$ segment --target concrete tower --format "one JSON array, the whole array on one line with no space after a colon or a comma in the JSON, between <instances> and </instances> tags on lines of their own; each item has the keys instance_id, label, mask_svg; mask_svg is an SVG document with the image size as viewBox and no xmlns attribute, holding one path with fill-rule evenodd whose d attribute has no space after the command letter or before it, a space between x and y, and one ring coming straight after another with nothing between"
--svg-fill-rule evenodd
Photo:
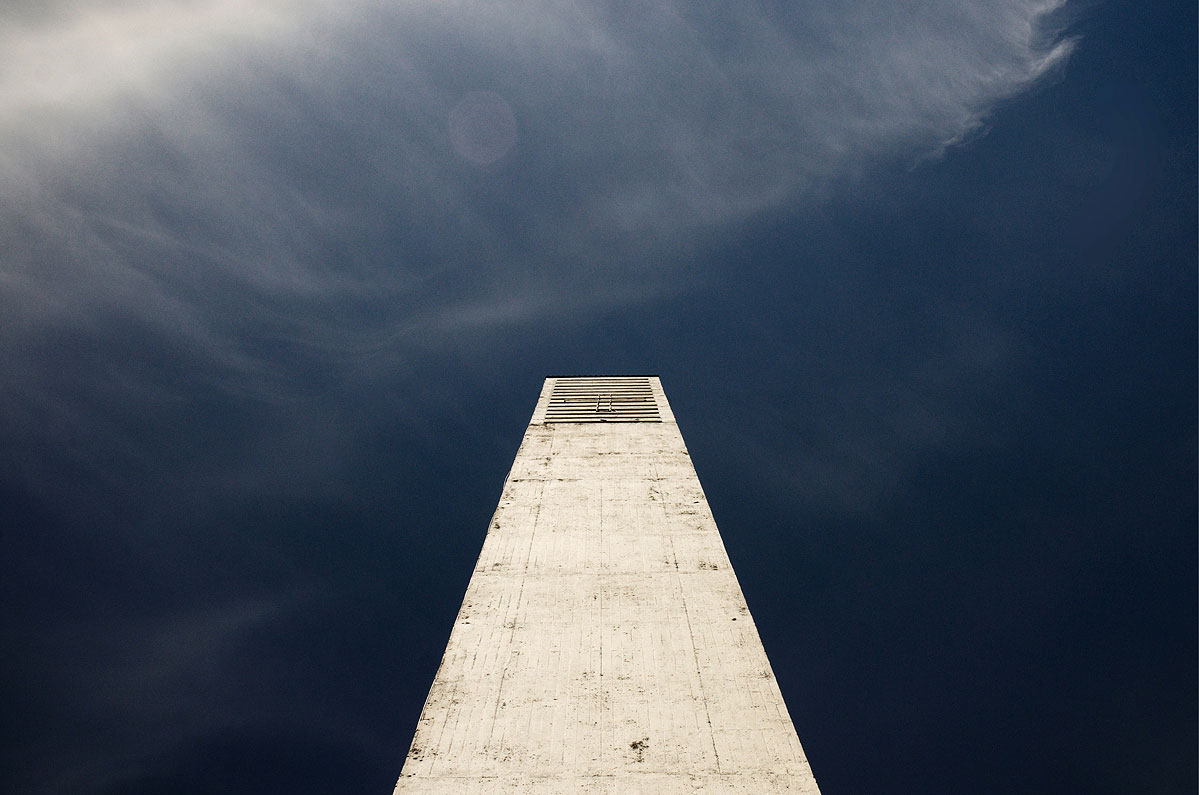
<instances>
[{"instance_id":1,"label":"concrete tower","mask_svg":"<svg viewBox=\"0 0 1199 795\"><path fill-rule=\"evenodd\" d=\"M396 788L396 795L573 794L637 795L819 793L675 420L656 377L547 378L505 485Z\"/></svg>"}]
</instances>

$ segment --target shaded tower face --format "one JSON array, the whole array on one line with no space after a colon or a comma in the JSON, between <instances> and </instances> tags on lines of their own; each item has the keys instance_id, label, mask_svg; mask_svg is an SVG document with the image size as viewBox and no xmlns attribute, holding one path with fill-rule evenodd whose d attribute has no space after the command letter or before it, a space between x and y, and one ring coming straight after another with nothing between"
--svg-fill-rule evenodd
<instances>
[{"instance_id":1,"label":"shaded tower face","mask_svg":"<svg viewBox=\"0 0 1199 795\"><path fill-rule=\"evenodd\" d=\"M672 413L656 377L548 378L504 487L395 791L397 795L600 793L616 795L819 793Z\"/></svg>"}]
</instances>

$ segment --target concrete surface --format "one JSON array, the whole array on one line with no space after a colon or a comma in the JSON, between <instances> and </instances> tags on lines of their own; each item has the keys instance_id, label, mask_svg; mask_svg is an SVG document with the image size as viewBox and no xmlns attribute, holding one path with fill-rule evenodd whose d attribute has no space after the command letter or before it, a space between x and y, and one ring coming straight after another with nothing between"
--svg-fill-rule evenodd
<instances>
[{"instance_id":1,"label":"concrete surface","mask_svg":"<svg viewBox=\"0 0 1199 795\"><path fill-rule=\"evenodd\" d=\"M801 793L816 795L818 790L683 441L657 378L649 377L661 422L544 422L555 379L548 379L506 482L395 791L396 795L554 794Z\"/></svg>"}]
</instances>

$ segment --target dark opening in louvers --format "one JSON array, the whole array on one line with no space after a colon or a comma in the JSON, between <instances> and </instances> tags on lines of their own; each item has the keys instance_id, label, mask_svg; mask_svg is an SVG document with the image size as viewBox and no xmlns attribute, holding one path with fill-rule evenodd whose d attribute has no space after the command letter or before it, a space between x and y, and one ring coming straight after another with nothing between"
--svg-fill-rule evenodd
<instances>
[{"instance_id":1,"label":"dark opening in louvers","mask_svg":"<svg viewBox=\"0 0 1199 795\"><path fill-rule=\"evenodd\" d=\"M544 422L660 422L661 418L650 382L648 377L607 377L603 378L556 378L546 411Z\"/></svg>"}]
</instances>

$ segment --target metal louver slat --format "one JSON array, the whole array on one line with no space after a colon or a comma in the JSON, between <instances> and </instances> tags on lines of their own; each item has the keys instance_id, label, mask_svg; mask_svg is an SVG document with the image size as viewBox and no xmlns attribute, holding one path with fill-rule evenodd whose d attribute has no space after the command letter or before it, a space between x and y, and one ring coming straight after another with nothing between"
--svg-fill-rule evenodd
<instances>
[{"instance_id":1,"label":"metal louver slat","mask_svg":"<svg viewBox=\"0 0 1199 795\"><path fill-rule=\"evenodd\" d=\"M660 422L661 418L652 387L647 377L610 377L606 378L560 378L555 381L546 409L544 423L562 422Z\"/></svg>"}]
</instances>

